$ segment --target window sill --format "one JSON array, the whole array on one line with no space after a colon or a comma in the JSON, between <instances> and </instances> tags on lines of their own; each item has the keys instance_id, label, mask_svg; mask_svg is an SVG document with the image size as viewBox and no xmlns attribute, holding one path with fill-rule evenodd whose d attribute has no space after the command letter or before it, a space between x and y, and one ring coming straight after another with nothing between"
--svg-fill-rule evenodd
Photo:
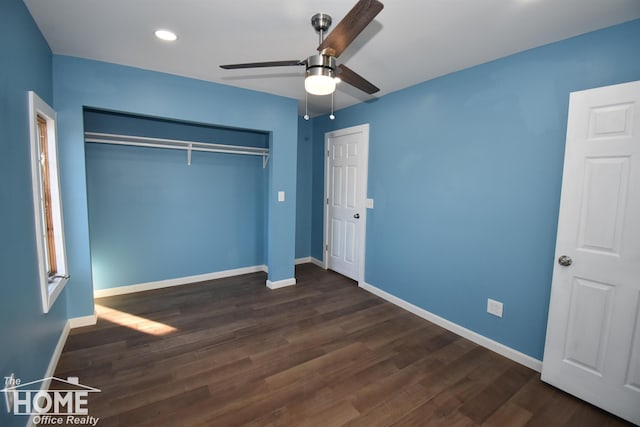
<instances>
[{"instance_id":1,"label":"window sill","mask_svg":"<svg viewBox=\"0 0 640 427\"><path fill-rule=\"evenodd\" d=\"M64 287L70 278L66 277L57 277L50 280L48 280L47 287L47 292L48 296L47 301L47 307L46 312L48 312L54 304L56 300L61 293Z\"/></svg>"}]
</instances>

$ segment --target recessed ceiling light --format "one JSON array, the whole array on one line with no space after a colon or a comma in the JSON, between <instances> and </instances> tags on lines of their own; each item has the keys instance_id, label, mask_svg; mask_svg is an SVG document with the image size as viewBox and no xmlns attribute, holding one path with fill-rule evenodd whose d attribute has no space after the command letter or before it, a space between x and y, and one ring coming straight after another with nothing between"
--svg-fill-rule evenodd
<instances>
[{"instance_id":1,"label":"recessed ceiling light","mask_svg":"<svg viewBox=\"0 0 640 427\"><path fill-rule=\"evenodd\" d=\"M155 31L155 36L160 39L166 41L174 41L177 39L177 35L171 31L167 30L160 29Z\"/></svg>"}]
</instances>

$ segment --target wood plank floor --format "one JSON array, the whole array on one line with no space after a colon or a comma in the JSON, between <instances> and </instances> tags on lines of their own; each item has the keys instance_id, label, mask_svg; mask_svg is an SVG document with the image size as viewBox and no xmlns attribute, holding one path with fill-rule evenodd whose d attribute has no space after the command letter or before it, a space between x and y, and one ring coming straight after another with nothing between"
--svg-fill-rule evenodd
<instances>
[{"instance_id":1,"label":"wood plank floor","mask_svg":"<svg viewBox=\"0 0 640 427\"><path fill-rule=\"evenodd\" d=\"M99 426L369 426L625 426L626 422L541 382L537 373L413 315L358 288L353 281L307 263L296 268L297 286L271 291L265 287L266 274L259 273L147 292L97 299L98 325L71 331L56 371L56 377L78 376L81 383L103 390L89 395L89 414L100 418Z\"/></svg>"}]
</instances>

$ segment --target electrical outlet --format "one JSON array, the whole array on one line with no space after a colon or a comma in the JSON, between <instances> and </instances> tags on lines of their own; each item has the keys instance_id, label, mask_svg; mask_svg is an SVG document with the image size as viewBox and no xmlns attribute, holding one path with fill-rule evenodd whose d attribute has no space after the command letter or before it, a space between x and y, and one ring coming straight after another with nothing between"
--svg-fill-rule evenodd
<instances>
[{"instance_id":1,"label":"electrical outlet","mask_svg":"<svg viewBox=\"0 0 640 427\"><path fill-rule=\"evenodd\" d=\"M503 314L503 303L488 298L487 303L487 311L488 313L496 316L502 318Z\"/></svg>"},{"instance_id":2,"label":"electrical outlet","mask_svg":"<svg viewBox=\"0 0 640 427\"><path fill-rule=\"evenodd\" d=\"M4 390L6 409L9 414L12 410L14 402L14 394L15 394L13 390L7 390L8 388L15 387L16 383L15 374L13 373L8 377L4 377L4 386L5 392Z\"/></svg>"}]
</instances>

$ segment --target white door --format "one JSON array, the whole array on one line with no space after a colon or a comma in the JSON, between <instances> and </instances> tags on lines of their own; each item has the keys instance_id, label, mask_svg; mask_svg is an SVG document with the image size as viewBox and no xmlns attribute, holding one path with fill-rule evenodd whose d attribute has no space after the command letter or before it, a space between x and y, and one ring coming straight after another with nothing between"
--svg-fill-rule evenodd
<instances>
[{"instance_id":1,"label":"white door","mask_svg":"<svg viewBox=\"0 0 640 427\"><path fill-rule=\"evenodd\" d=\"M640 422L640 81L573 93L570 100L564 170L550 307L542 372L542 380L634 423Z\"/></svg>"},{"instance_id":2,"label":"white door","mask_svg":"<svg viewBox=\"0 0 640 427\"><path fill-rule=\"evenodd\" d=\"M326 188L325 255L326 267L355 280L360 280L363 270L366 215L365 207L367 174L369 125L361 125L328 133L324 136L327 155L326 170Z\"/></svg>"}]
</instances>

